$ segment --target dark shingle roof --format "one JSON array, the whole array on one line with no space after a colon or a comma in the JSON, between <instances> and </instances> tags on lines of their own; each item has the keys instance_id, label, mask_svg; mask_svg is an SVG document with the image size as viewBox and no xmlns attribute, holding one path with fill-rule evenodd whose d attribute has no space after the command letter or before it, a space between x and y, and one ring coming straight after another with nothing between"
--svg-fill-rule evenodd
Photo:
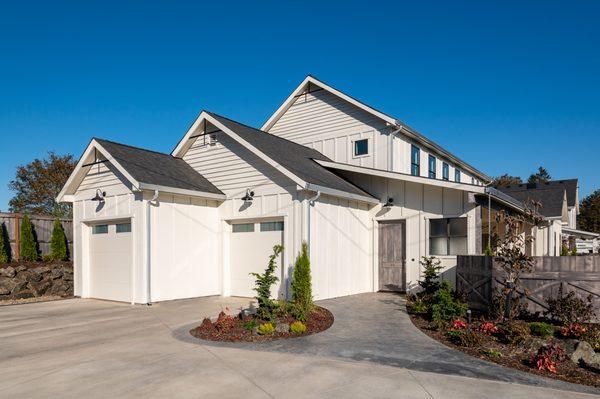
<instances>
[{"instance_id":1,"label":"dark shingle roof","mask_svg":"<svg viewBox=\"0 0 600 399\"><path fill-rule=\"evenodd\" d=\"M318 164L313 160L332 161L327 157L313 149L293 142L275 135L267 133L216 114L207 112L211 116L258 149L293 174L306 182L349 193L373 198L370 194Z\"/></svg>"},{"instance_id":2,"label":"dark shingle roof","mask_svg":"<svg viewBox=\"0 0 600 399\"><path fill-rule=\"evenodd\" d=\"M173 188L205 192L216 194L223 194L220 190L195 170L181 158L174 157L170 155L114 142L102 139L96 138L94 139L105 148L134 179L141 183L164 186Z\"/></svg>"},{"instance_id":3,"label":"dark shingle roof","mask_svg":"<svg viewBox=\"0 0 600 399\"><path fill-rule=\"evenodd\" d=\"M530 184L526 183L522 184L507 186L501 186L495 187L499 190L522 202L528 201L528 199L537 201L541 203L540 213L544 216L549 217L556 217L561 216L562 210L562 204L565 191L567 195L567 205L570 207L575 206L577 201L577 193L578 179L569 179L567 180L555 180L544 183Z\"/></svg>"}]
</instances>

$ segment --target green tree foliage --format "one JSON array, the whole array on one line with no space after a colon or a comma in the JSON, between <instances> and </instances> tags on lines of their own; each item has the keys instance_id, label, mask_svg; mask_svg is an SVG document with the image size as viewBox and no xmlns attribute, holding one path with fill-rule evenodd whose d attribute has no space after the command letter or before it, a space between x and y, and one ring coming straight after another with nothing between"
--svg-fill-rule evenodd
<instances>
[{"instance_id":1,"label":"green tree foliage","mask_svg":"<svg viewBox=\"0 0 600 399\"><path fill-rule=\"evenodd\" d=\"M293 279L291 284L294 313L295 317L299 320L304 321L306 320L313 306L310 260L308 252L308 246L306 242L303 242L300 254L296 260L293 275Z\"/></svg>"},{"instance_id":2,"label":"green tree foliage","mask_svg":"<svg viewBox=\"0 0 600 399\"><path fill-rule=\"evenodd\" d=\"M517 176L512 176L508 174L504 174L502 175L497 177L493 179L492 185L497 186L504 186L517 185L522 183L521 177Z\"/></svg>"},{"instance_id":3,"label":"green tree foliage","mask_svg":"<svg viewBox=\"0 0 600 399\"><path fill-rule=\"evenodd\" d=\"M28 216L26 214L22 220L20 232L20 260L29 261L36 261L38 258L38 253L37 244L34 233L33 227Z\"/></svg>"},{"instance_id":4,"label":"green tree foliage","mask_svg":"<svg viewBox=\"0 0 600 399\"><path fill-rule=\"evenodd\" d=\"M11 261L11 254L9 238L7 230L4 221L0 225L0 263L6 263Z\"/></svg>"},{"instance_id":5,"label":"green tree foliage","mask_svg":"<svg viewBox=\"0 0 600 399\"><path fill-rule=\"evenodd\" d=\"M57 218L54 223L51 239L50 248L51 246L51 258L54 260L59 260L63 261L68 259L67 241L60 219Z\"/></svg>"},{"instance_id":6,"label":"green tree foliage","mask_svg":"<svg viewBox=\"0 0 600 399\"><path fill-rule=\"evenodd\" d=\"M271 286L280 280L275 274L276 264L277 259L283 250L283 246L279 245L275 245L273 248L273 253L269 258L268 266L263 274L255 273L249 273L256 278L255 282L256 286L254 290L257 294L256 298L259 306L257 310L257 314L261 319L270 321L274 319L273 312L277 305L276 301L271 299Z\"/></svg>"},{"instance_id":7,"label":"green tree foliage","mask_svg":"<svg viewBox=\"0 0 600 399\"><path fill-rule=\"evenodd\" d=\"M537 172L533 173L528 179L528 183L544 183L551 180L552 179L549 173L544 167L540 166L537 171Z\"/></svg>"},{"instance_id":8,"label":"green tree foliage","mask_svg":"<svg viewBox=\"0 0 600 399\"><path fill-rule=\"evenodd\" d=\"M600 189L598 189L581 201L580 206L580 214L577 218L579 228L583 230L598 233L600 233Z\"/></svg>"},{"instance_id":9,"label":"green tree foliage","mask_svg":"<svg viewBox=\"0 0 600 399\"><path fill-rule=\"evenodd\" d=\"M9 183L9 187L15 194L9 202L10 212L52 215L59 217L72 217L72 208L70 204L57 204L55 199L75 167L76 163L72 155L59 155L49 151L47 159L36 159L25 165L18 166L14 180Z\"/></svg>"},{"instance_id":10,"label":"green tree foliage","mask_svg":"<svg viewBox=\"0 0 600 399\"><path fill-rule=\"evenodd\" d=\"M428 257L423 256L420 262L421 266L423 266L423 272L422 274L424 279L419 281L418 284L422 287L425 294L427 295L431 295L435 294L440 287L441 283L439 277L440 271L443 267L441 265L441 261L434 256Z\"/></svg>"}]
</instances>

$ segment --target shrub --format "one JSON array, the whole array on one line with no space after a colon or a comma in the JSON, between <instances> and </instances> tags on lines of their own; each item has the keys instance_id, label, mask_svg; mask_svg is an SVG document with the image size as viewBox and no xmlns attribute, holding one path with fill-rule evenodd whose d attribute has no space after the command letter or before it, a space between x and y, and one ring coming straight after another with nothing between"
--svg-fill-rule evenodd
<instances>
[{"instance_id":1,"label":"shrub","mask_svg":"<svg viewBox=\"0 0 600 399\"><path fill-rule=\"evenodd\" d=\"M295 318L305 322L313 307L312 289L311 280L310 260L308 252L308 246L306 242L303 242L300 254L299 255L296 260L291 284L293 305L292 310Z\"/></svg>"},{"instance_id":2,"label":"shrub","mask_svg":"<svg viewBox=\"0 0 600 399\"><path fill-rule=\"evenodd\" d=\"M256 327L257 327L258 322L257 324L256 320L253 319L245 323L244 324L244 329L250 331L251 331Z\"/></svg>"},{"instance_id":3,"label":"shrub","mask_svg":"<svg viewBox=\"0 0 600 399\"><path fill-rule=\"evenodd\" d=\"M533 322L529 324L529 328L532 335L535 335L543 338L547 338L553 335L554 333L554 328L555 327L550 324L542 322Z\"/></svg>"},{"instance_id":4,"label":"shrub","mask_svg":"<svg viewBox=\"0 0 600 399\"><path fill-rule=\"evenodd\" d=\"M587 330L585 327L578 323L573 323L566 326L565 326L560 329L560 333L563 337L572 338L578 338L584 335L584 334Z\"/></svg>"},{"instance_id":5,"label":"shrub","mask_svg":"<svg viewBox=\"0 0 600 399\"><path fill-rule=\"evenodd\" d=\"M10 244L7 230L4 221L0 225L0 263L7 263L11 261L11 255Z\"/></svg>"},{"instance_id":6,"label":"shrub","mask_svg":"<svg viewBox=\"0 0 600 399\"><path fill-rule=\"evenodd\" d=\"M451 329L457 330L460 329L465 329L467 328L467 324L461 320L460 319L456 319L452 324Z\"/></svg>"},{"instance_id":7,"label":"shrub","mask_svg":"<svg viewBox=\"0 0 600 399\"><path fill-rule=\"evenodd\" d=\"M545 298L548 306L548 310L545 314L558 321L564 326L575 323L584 323L590 321L595 315L592 300L592 295L590 294L585 301L575 295L575 291L571 291L564 295L563 294L562 284L556 297Z\"/></svg>"},{"instance_id":8,"label":"shrub","mask_svg":"<svg viewBox=\"0 0 600 399\"><path fill-rule=\"evenodd\" d=\"M490 349L483 349L479 352L482 354L490 358L498 359L502 357L502 353L497 350L489 348Z\"/></svg>"},{"instance_id":9,"label":"shrub","mask_svg":"<svg viewBox=\"0 0 600 399\"><path fill-rule=\"evenodd\" d=\"M440 260L433 256L429 257L424 256L420 262L419 262L422 267L423 265L423 275L424 279L418 282L419 286L423 288L424 295L432 295L436 293L440 288L441 284L439 280L439 273L442 268Z\"/></svg>"},{"instance_id":10,"label":"shrub","mask_svg":"<svg viewBox=\"0 0 600 399\"><path fill-rule=\"evenodd\" d=\"M67 240L61 223L59 219L56 219L53 227L50 246L51 248L51 260L57 260L64 261L68 260Z\"/></svg>"},{"instance_id":11,"label":"shrub","mask_svg":"<svg viewBox=\"0 0 600 399\"><path fill-rule=\"evenodd\" d=\"M20 260L29 261L36 261L38 258L38 254L37 245L34 234L33 227L28 216L26 215L22 219L20 234Z\"/></svg>"},{"instance_id":12,"label":"shrub","mask_svg":"<svg viewBox=\"0 0 600 399\"><path fill-rule=\"evenodd\" d=\"M273 311L276 306L276 302L271 299L271 286L276 283L280 279L275 275L276 261L283 249L283 246L279 245L275 245L273 248L273 254L270 255L268 264L264 274L254 273L249 273L256 278L255 282L256 286L253 290L257 292L256 298L259 306L257 310L257 314L261 319L270 321L274 319L273 315Z\"/></svg>"},{"instance_id":13,"label":"shrub","mask_svg":"<svg viewBox=\"0 0 600 399\"><path fill-rule=\"evenodd\" d=\"M235 325L236 320L234 316L228 315L221 311L218 316L217 320L214 324L214 326L218 331L223 332L231 330Z\"/></svg>"},{"instance_id":14,"label":"shrub","mask_svg":"<svg viewBox=\"0 0 600 399\"><path fill-rule=\"evenodd\" d=\"M492 303L489 312L489 316L495 319L499 319L503 318L506 313L506 294L503 290L496 289L492 296ZM522 301L522 296L518 295L513 296L510 302L510 309L508 313L513 317L523 316L527 314L528 305L526 301Z\"/></svg>"},{"instance_id":15,"label":"shrub","mask_svg":"<svg viewBox=\"0 0 600 399\"><path fill-rule=\"evenodd\" d=\"M454 298L453 291L450 287L448 281L443 281L440 288L436 293L434 297L434 303L431 307L431 317L433 326L439 328L443 326L453 319L461 318L466 314L467 308L466 304Z\"/></svg>"},{"instance_id":16,"label":"shrub","mask_svg":"<svg viewBox=\"0 0 600 399\"><path fill-rule=\"evenodd\" d=\"M294 321L290 326L290 331L295 334L302 334L306 332L307 328L305 324L300 321Z\"/></svg>"},{"instance_id":17,"label":"shrub","mask_svg":"<svg viewBox=\"0 0 600 399\"><path fill-rule=\"evenodd\" d=\"M492 247L488 244L485 249L484 251L484 255L487 256L492 256L494 255Z\"/></svg>"},{"instance_id":18,"label":"shrub","mask_svg":"<svg viewBox=\"0 0 600 399\"><path fill-rule=\"evenodd\" d=\"M466 347L475 347L481 345L482 341L481 335L474 331L470 329L462 329L460 330L450 330L446 332L446 335L450 341L456 345Z\"/></svg>"},{"instance_id":19,"label":"shrub","mask_svg":"<svg viewBox=\"0 0 600 399\"><path fill-rule=\"evenodd\" d=\"M532 356L531 361L532 366L537 368L539 370L545 370L556 374L557 368L557 363L565 360L566 356L564 349L557 345L549 344L550 345L545 345L539 348L536 354Z\"/></svg>"},{"instance_id":20,"label":"shrub","mask_svg":"<svg viewBox=\"0 0 600 399\"><path fill-rule=\"evenodd\" d=\"M257 331L259 335L269 335L275 332L275 327L272 323L268 322L260 325Z\"/></svg>"},{"instance_id":21,"label":"shrub","mask_svg":"<svg viewBox=\"0 0 600 399\"><path fill-rule=\"evenodd\" d=\"M414 297L416 298L411 299L407 306L409 311L416 314L425 314L429 313L430 309L430 307L423 299L419 297Z\"/></svg>"},{"instance_id":22,"label":"shrub","mask_svg":"<svg viewBox=\"0 0 600 399\"><path fill-rule=\"evenodd\" d=\"M569 249L567 245L563 243L561 249L560 257L561 256L569 256L570 254Z\"/></svg>"},{"instance_id":23,"label":"shrub","mask_svg":"<svg viewBox=\"0 0 600 399\"><path fill-rule=\"evenodd\" d=\"M586 342L591 345L594 350L596 351L600 351L600 326L595 325L597 326L590 326L581 338L581 340Z\"/></svg>"},{"instance_id":24,"label":"shrub","mask_svg":"<svg viewBox=\"0 0 600 399\"><path fill-rule=\"evenodd\" d=\"M520 323L514 322L510 322L503 326L500 333L501 335L501 340L506 343L514 345L519 345L525 342L529 336L529 330L528 326Z\"/></svg>"},{"instance_id":25,"label":"shrub","mask_svg":"<svg viewBox=\"0 0 600 399\"><path fill-rule=\"evenodd\" d=\"M499 333L499 329L494 323L490 322L485 322L480 325L480 326L478 330L480 332L483 334L488 335L493 335Z\"/></svg>"}]
</instances>

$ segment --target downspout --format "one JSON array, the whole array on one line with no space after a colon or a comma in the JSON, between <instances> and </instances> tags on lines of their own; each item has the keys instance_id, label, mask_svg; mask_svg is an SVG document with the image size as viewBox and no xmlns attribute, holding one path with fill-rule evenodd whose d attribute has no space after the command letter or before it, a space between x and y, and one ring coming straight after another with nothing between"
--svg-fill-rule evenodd
<instances>
[{"instance_id":1,"label":"downspout","mask_svg":"<svg viewBox=\"0 0 600 399\"><path fill-rule=\"evenodd\" d=\"M311 241L311 214L310 210L311 206L314 206L316 200L320 199L321 192L317 191L315 196L313 197L308 199L307 216L307 243L309 255L310 255Z\"/></svg>"},{"instance_id":2,"label":"downspout","mask_svg":"<svg viewBox=\"0 0 600 399\"><path fill-rule=\"evenodd\" d=\"M157 202L159 195L159 191L154 189L154 194L152 198L146 203L146 266L147 300L147 305L150 306L152 305L151 296L151 207L153 202Z\"/></svg>"}]
</instances>

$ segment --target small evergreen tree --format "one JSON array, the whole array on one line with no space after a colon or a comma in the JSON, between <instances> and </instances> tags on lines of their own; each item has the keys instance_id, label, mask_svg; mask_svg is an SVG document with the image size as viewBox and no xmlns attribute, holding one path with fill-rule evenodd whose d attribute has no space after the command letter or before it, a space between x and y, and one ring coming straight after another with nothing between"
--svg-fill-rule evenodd
<instances>
[{"instance_id":1,"label":"small evergreen tree","mask_svg":"<svg viewBox=\"0 0 600 399\"><path fill-rule=\"evenodd\" d=\"M54 223L51 239L50 248L51 246L51 258L54 260L62 260L60 261L68 260L67 246L66 237L61 223L59 219L57 218Z\"/></svg>"},{"instance_id":2,"label":"small evergreen tree","mask_svg":"<svg viewBox=\"0 0 600 399\"><path fill-rule=\"evenodd\" d=\"M271 299L271 286L276 283L280 279L274 274L276 266L276 261L283 249L283 246L279 245L275 245L273 248L273 253L269 258L269 262L264 274L254 273L249 273L256 278L255 282L256 286L253 290L257 292L256 298L259 306L257 310L257 314L262 320L273 321L273 311L277 305L275 301Z\"/></svg>"},{"instance_id":3,"label":"small evergreen tree","mask_svg":"<svg viewBox=\"0 0 600 399\"><path fill-rule=\"evenodd\" d=\"M484 255L487 256L493 256L494 254L494 252L491 246L488 244L485 249L484 251Z\"/></svg>"},{"instance_id":4,"label":"small evergreen tree","mask_svg":"<svg viewBox=\"0 0 600 399\"><path fill-rule=\"evenodd\" d=\"M425 295L433 295L440 289L441 283L439 280L439 275L440 271L443 267L441 265L441 261L433 256L429 257L422 257L420 264L424 267L423 274L424 280L421 280L417 283L423 288Z\"/></svg>"},{"instance_id":5,"label":"small evergreen tree","mask_svg":"<svg viewBox=\"0 0 600 399\"><path fill-rule=\"evenodd\" d=\"M5 223L4 222L0 224L0 263L7 263L11 261L10 241L9 240L8 233L6 229Z\"/></svg>"},{"instance_id":6,"label":"small evergreen tree","mask_svg":"<svg viewBox=\"0 0 600 399\"><path fill-rule=\"evenodd\" d=\"M36 261L38 258L38 254L37 245L34 234L33 227L28 216L26 214L23 218L21 225L20 238L20 260L29 261Z\"/></svg>"},{"instance_id":7,"label":"small evergreen tree","mask_svg":"<svg viewBox=\"0 0 600 399\"><path fill-rule=\"evenodd\" d=\"M308 246L306 242L303 242L300 254L296 260L293 275L293 279L291 284L292 294L292 298L294 309L294 314L297 319L305 322L313 306L312 289L310 263L310 259L308 253Z\"/></svg>"},{"instance_id":8,"label":"small evergreen tree","mask_svg":"<svg viewBox=\"0 0 600 399\"><path fill-rule=\"evenodd\" d=\"M544 183L549 181L552 179L549 173L544 167L540 166L537 171L537 172L533 173L528 179L527 183Z\"/></svg>"}]
</instances>

